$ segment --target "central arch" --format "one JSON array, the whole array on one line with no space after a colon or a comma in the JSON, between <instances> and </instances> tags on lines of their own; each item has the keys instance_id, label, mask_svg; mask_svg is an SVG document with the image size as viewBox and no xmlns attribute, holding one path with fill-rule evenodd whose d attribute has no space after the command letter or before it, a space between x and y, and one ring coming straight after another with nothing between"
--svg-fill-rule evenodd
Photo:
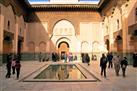
<instances>
[{"instance_id":1,"label":"central arch","mask_svg":"<svg viewBox=\"0 0 137 91\"><path fill-rule=\"evenodd\" d=\"M75 31L74 25L70 21L65 19L62 19L60 20L54 24L53 30L52 37L51 39L55 46L56 46L56 51L57 49L60 54L64 49L64 48L65 46L67 50L65 50L66 53L74 51L74 49L77 49L75 48L74 48L76 44L77 38L76 40ZM62 47L63 45L64 47Z\"/></svg>"},{"instance_id":2,"label":"central arch","mask_svg":"<svg viewBox=\"0 0 137 91\"><path fill-rule=\"evenodd\" d=\"M64 59L64 55L67 54L68 54L69 50L69 44L65 41L61 41L63 42L60 42L58 46L58 50L61 55L61 59Z\"/></svg>"},{"instance_id":3,"label":"central arch","mask_svg":"<svg viewBox=\"0 0 137 91\"><path fill-rule=\"evenodd\" d=\"M67 42L63 41L59 43L58 48L60 48L62 44L62 43L66 44L67 48L69 48L69 44Z\"/></svg>"}]
</instances>

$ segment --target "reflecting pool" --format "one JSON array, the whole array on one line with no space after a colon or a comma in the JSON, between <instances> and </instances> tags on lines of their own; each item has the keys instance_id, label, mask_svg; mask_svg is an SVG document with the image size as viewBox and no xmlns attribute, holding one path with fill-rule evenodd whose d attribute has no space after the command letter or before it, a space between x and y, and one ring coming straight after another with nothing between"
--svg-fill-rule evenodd
<instances>
[{"instance_id":1,"label":"reflecting pool","mask_svg":"<svg viewBox=\"0 0 137 91\"><path fill-rule=\"evenodd\" d=\"M36 79L50 79L55 80L53 79L58 80L56 79L61 80L82 80L86 79L86 77L79 69L75 64L53 64L55 65L50 65L41 72L40 71L40 75L39 73L36 77L33 78Z\"/></svg>"}]
</instances>

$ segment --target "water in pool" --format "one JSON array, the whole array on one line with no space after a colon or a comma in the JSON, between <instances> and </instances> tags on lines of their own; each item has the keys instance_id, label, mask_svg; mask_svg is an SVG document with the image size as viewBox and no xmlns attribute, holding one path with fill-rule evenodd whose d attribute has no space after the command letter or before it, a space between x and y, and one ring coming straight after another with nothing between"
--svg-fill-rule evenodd
<instances>
[{"instance_id":1,"label":"water in pool","mask_svg":"<svg viewBox=\"0 0 137 91\"><path fill-rule=\"evenodd\" d=\"M75 66L77 65L71 64L58 64L56 65L51 65L49 66L45 69L39 74L35 77L33 78L36 79L51 79L66 80L64 79L71 80L82 80L87 78L83 75L83 73Z\"/></svg>"}]
</instances>

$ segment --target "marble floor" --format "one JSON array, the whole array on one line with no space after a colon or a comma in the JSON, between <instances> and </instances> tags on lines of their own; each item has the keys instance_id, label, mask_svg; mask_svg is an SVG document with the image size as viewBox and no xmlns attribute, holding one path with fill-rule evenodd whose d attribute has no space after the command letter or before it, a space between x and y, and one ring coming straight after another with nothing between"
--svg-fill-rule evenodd
<instances>
[{"instance_id":1,"label":"marble floor","mask_svg":"<svg viewBox=\"0 0 137 91\"><path fill-rule=\"evenodd\" d=\"M91 72L102 81L98 82L22 82L22 79L29 76L30 74L47 64L49 64L54 63L50 61L48 62L28 61L22 61L21 64L22 65L21 70L20 78L17 80L15 75L11 75L11 78L7 79L5 78L6 70L5 64L4 63L1 67L0 65L0 91L137 91L137 68L133 68L130 64L128 67L126 73L126 77L124 78L122 77L122 73L120 69L120 76L115 76L115 73L113 67L112 69L108 69L107 67L107 78L100 76L100 72L99 61L91 61L90 65L88 66L87 64L79 62L80 61L73 62L76 63L76 62L78 63Z\"/></svg>"}]
</instances>

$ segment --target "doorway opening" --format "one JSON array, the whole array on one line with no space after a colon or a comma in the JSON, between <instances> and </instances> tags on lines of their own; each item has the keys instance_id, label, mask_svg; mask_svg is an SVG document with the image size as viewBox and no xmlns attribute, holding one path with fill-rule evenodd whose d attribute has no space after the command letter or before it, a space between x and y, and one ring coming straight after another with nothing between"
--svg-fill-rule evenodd
<instances>
[{"instance_id":1,"label":"doorway opening","mask_svg":"<svg viewBox=\"0 0 137 91\"><path fill-rule=\"evenodd\" d=\"M58 50L61 55L61 59L64 59L66 54L70 53L69 52L69 44L67 42L63 41L61 42L60 42L58 46Z\"/></svg>"}]
</instances>

